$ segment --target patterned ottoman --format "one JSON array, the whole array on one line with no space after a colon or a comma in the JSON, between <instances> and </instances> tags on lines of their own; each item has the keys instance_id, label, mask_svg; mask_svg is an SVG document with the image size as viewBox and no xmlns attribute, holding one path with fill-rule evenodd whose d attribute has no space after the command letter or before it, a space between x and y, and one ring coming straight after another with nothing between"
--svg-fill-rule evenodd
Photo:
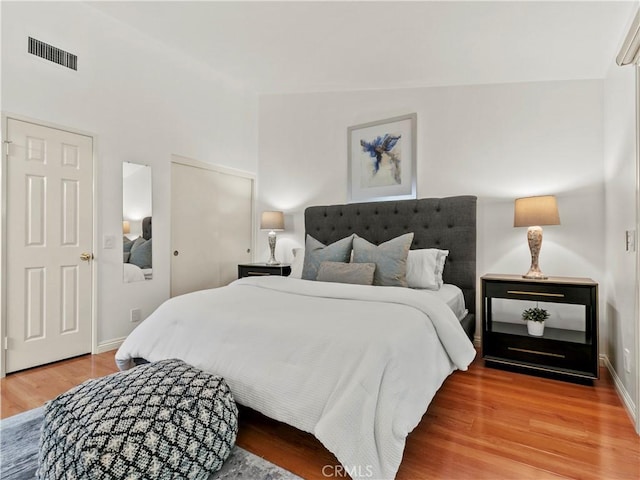
<instances>
[{"instance_id":1,"label":"patterned ottoman","mask_svg":"<svg viewBox=\"0 0 640 480\"><path fill-rule=\"evenodd\" d=\"M88 381L54 399L46 404L40 444L38 479L172 479L176 478L205 479L220 468L230 453L237 435L237 406L227 385L222 377L206 373L176 359L172 359L143 365L102 378Z\"/></svg>"}]
</instances>

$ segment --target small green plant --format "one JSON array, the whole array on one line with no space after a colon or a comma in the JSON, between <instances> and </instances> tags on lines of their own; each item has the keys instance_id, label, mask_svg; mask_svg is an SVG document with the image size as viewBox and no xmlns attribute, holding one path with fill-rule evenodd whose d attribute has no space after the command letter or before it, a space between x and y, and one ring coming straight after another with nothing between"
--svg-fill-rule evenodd
<instances>
[{"instance_id":1,"label":"small green plant","mask_svg":"<svg viewBox=\"0 0 640 480\"><path fill-rule=\"evenodd\" d=\"M522 314L522 319L526 321L544 322L549 316L549 313L544 309L537 307L524 310Z\"/></svg>"}]
</instances>

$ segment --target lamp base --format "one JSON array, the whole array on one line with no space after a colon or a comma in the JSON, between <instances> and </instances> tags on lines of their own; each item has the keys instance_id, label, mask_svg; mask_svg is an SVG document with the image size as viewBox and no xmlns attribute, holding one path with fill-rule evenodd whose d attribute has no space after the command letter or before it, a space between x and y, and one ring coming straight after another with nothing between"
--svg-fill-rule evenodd
<instances>
[{"instance_id":1,"label":"lamp base","mask_svg":"<svg viewBox=\"0 0 640 480\"><path fill-rule=\"evenodd\" d=\"M527 237L531 255L531 265L529 271L521 277L528 279L537 279L541 280L549 278L541 272L539 265L539 254L541 247L543 235L541 226L532 226L528 228Z\"/></svg>"},{"instance_id":2,"label":"lamp base","mask_svg":"<svg viewBox=\"0 0 640 480\"><path fill-rule=\"evenodd\" d=\"M276 234L275 231L270 231L268 235L268 241L270 249L270 257L268 261L265 263L268 265L279 265L282 263L275 259Z\"/></svg>"},{"instance_id":3,"label":"lamp base","mask_svg":"<svg viewBox=\"0 0 640 480\"><path fill-rule=\"evenodd\" d=\"M544 275L541 271L534 272L530 270L530 271L523 275L522 274L522 278L529 279L534 279L543 280L548 279L548 276Z\"/></svg>"}]
</instances>

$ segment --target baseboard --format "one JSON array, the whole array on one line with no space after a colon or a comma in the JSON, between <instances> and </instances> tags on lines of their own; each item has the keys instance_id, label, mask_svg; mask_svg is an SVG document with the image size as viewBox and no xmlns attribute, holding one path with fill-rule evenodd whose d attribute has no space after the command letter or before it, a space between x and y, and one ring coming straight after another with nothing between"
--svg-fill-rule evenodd
<instances>
[{"instance_id":1,"label":"baseboard","mask_svg":"<svg viewBox=\"0 0 640 480\"><path fill-rule=\"evenodd\" d=\"M608 370L614 382L615 388L633 423L635 429L636 421L637 410L632 398L625 388L620 378L606 355L600 355L600 361Z\"/></svg>"},{"instance_id":2,"label":"baseboard","mask_svg":"<svg viewBox=\"0 0 640 480\"><path fill-rule=\"evenodd\" d=\"M102 343L98 345L95 353L97 354L104 353L109 351L118 349L122 344L127 337L121 337L123 338L116 339L106 342Z\"/></svg>"}]
</instances>

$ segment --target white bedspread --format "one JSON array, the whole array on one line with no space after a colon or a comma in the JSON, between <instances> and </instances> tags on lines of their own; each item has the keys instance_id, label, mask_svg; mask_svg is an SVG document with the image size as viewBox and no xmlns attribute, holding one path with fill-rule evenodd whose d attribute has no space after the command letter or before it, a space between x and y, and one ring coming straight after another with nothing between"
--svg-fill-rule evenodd
<instances>
[{"instance_id":1,"label":"white bedspread","mask_svg":"<svg viewBox=\"0 0 640 480\"><path fill-rule=\"evenodd\" d=\"M400 464L407 434L417 425L442 382L456 367L465 371L476 352L452 311L439 299L400 287L377 287L316 282L270 276L241 279L226 287L183 295L167 301L130 334L116 354L116 361L121 369L130 368L134 357L155 361L168 358L179 358L201 369L222 375L228 383L237 402L315 435L337 458L354 478L394 478Z\"/></svg>"},{"instance_id":2,"label":"white bedspread","mask_svg":"<svg viewBox=\"0 0 640 480\"><path fill-rule=\"evenodd\" d=\"M143 270L136 265L128 263L123 263L123 279L124 283L128 283L140 281L145 281L145 276Z\"/></svg>"}]
</instances>

